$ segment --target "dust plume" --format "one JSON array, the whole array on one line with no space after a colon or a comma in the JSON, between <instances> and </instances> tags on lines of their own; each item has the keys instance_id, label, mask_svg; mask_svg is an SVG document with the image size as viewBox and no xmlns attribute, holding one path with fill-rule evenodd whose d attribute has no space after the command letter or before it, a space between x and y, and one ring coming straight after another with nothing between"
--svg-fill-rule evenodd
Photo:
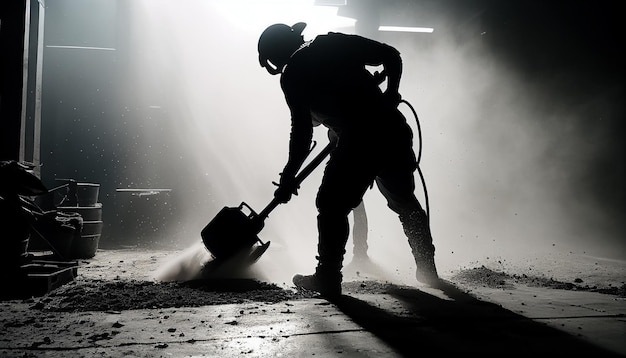
<instances>
[{"instance_id":1,"label":"dust plume","mask_svg":"<svg viewBox=\"0 0 626 358\"><path fill-rule=\"evenodd\" d=\"M173 258L169 259L154 272L154 279L158 281L163 281L167 282L174 281L187 281L200 278L201 272L205 264L211 260L210 254L201 243L203 242L199 242L184 249Z\"/></svg>"},{"instance_id":2,"label":"dust plume","mask_svg":"<svg viewBox=\"0 0 626 358\"><path fill-rule=\"evenodd\" d=\"M581 126L589 119L611 114L601 94L584 103L573 103L557 90L571 79L557 67L548 76L530 78L513 63L496 54L475 31L476 36L459 39L458 35L436 29L431 38L389 34L379 39L399 48L405 63L400 91L418 112L423 137L422 148L422 166L428 190L432 228L437 249L437 262L443 273L475 261L498 260L522 261L534 255L555 251L624 258L625 250L614 213L590 192L591 169L608 150L597 143L607 134L604 129ZM135 33L140 38L137 55L149 53L149 61L138 55L139 77L163 83L161 100L176 126L169 135L177 139L187 170L176 178L185 205L181 207L179 229L184 227L189 247L166 276L191 277L204 257L199 248L199 231L223 207L246 202L258 212L271 200L275 182L287 158L290 116L276 77L270 76L257 64L256 43L262 28L241 28L207 6L194 3L192 12L182 4L167 6L167 2L149 2L138 11ZM316 235L314 196L320 180L321 169L308 178L297 197L271 214L260 236L273 243L255 267L276 282L288 279L295 272L312 272L315 263ZM369 221L370 257L382 276L396 280L411 279L412 259L398 220L387 207L376 188L366 193L365 200ZM352 241L348 242L345 264L350 266ZM317 131L316 138L322 146L326 143L324 131ZM414 123L412 113L406 112L408 121ZM316 34L304 32L306 40ZM267 25L276 22L268 17Z\"/></svg>"}]
</instances>

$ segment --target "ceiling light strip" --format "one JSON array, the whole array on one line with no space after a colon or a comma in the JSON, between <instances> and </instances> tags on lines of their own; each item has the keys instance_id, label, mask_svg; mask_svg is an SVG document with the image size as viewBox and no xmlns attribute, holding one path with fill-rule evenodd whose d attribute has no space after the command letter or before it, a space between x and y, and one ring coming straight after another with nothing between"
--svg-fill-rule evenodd
<instances>
[{"instance_id":1,"label":"ceiling light strip","mask_svg":"<svg viewBox=\"0 0 626 358\"><path fill-rule=\"evenodd\" d=\"M412 27L392 26L379 26L379 31L400 32L405 32L426 33L431 33L435 30L433 28L425 27Z\"/></svg>"},{"instance_id":2,"label":"ceiling light strip","mask_svg":"<svg viewBox=\"0 0 626 358\"><path fill-rule=\"evenodd\" d=\"M48 45L45 47L50 48L69 49L73 49L94 50L113 51L117 50L114 48L100 47L96 47L76 46L56 45Z\"/></svg>"}]
</instances>

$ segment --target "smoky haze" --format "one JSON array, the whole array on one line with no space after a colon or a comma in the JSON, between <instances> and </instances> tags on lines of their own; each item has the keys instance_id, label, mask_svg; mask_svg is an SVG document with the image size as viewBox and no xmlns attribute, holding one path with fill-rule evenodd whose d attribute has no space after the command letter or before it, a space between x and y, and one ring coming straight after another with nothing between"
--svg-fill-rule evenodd
<instances>
[{"instance_id":1,"label":"smoky haze","mask_svg":"<svg viewBox=\"0 0 626 358\"><path fill-rule=\"evenodd\" d=\"M503 48L516 48L494 27L479 21L460 26L450 17L434 18L435 30L432 34L407 34L381 33L378 39L399 48L405 65L400 92L416 109L422 130L422 162L430 203L431 224L437 251L437 262L443 271L488 259L521 259L547 251L572 252L621 259L626 258L626 246L620 224L624 220L623 191L623 148L613 138L616 123L623 115L623 106L614 102L623 95L623 82L588 96L582 90L572 97L572 88L588 85L566 63L531 60L504 53ZM137 117L135 125L153 141L170 143L164 150L162 162L154 161L147 172L134 175L163 178L178 196L177 221L162 240L176 239L184 247L198 244L200 229L224 207L246 202L259 213L272 198L275 182L286 160L289 134L289 112L280 89L278 76L271 76L258 64L257 38L265 27L276 22L310 21L304 13L281 16L260 14L249 24L211 1L135 1L129 8L129 76L127 85L140 107L152 109L168 125L151 128L155 116ZM298 196L273 211L259 237L273 244L258 264L290 275L294 272L312 270L316 252L315 195L322 173L321 167L304 182ZM398 221L375 188L365 194L369 222L370 256L391 272L412 265L410 252ZM354 27L325 27L319 24L304 30L305 41L328 31L355 32ZM315 134L319 148L326 144L326 133L319 127ZM404 114L417 132L412 112L401 103ZM541 62L543 71L529 70L526 65ZM350 259L352 241L348 242L346 262ZM418 184L418 197L424 199L424 193Z\"/></svg>"}]
</instances>

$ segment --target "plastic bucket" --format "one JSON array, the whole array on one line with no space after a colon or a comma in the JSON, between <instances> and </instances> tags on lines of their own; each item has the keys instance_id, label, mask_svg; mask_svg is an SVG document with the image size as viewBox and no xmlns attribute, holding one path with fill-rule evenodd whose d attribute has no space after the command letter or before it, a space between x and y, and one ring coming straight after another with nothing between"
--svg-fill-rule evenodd
<instances>
[{"instance_id":1,"label":"plastic bucket","mask_svg":"<svg viewBox=\"0 0 626 358\"><path fill-rule=\"evenodd\" d=\"M77 202L79 207L93 207L97 205L98 201L99 191L100 185L95 183L77 183Z\"/></svg>"},{"instance_id":2,"label":"plastic bucket","mask_svg":"<svg viewBox=\"0 0 626 358\"><path fill-rule=\"evenodd\" d=\"M57 207L58 211L69 213L78 213L82 217L84 221L102 221L102 204L97 202L94 206L90 207L83 207L67 206Z\"/></svg>"}]
</instances>

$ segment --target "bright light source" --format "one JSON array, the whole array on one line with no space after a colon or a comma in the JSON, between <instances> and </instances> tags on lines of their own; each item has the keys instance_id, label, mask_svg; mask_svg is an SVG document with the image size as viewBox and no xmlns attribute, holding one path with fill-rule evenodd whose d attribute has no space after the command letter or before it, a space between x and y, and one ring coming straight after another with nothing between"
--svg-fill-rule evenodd
<instances>
[{"instance_id":1,"label":"bright light source","mask_svg":"<svg viewBox=\"0 0 626 358\"><path fill-rule=\"evenodd\" d=\"M378 31L400 32L408 32L427 33L431 33L435 30L433 28L423 27L412 27L392 26L380 26Z\"/></svg>"},{"instance_id":2,"label":"bright light source","mask_svg":"<svg viewBox=\"0 0 626 358\"><path fill-rule=\"evenodd\" d=\"M56 45L46 45L46 48L52 48L67 49L71 49L92 50L114 51L116 50L115 48L99 47L76 46Z\"/></svg>"},{"instance_id":3,"label":"bright light source","mask_svg":"<svg viewBox=\"0 0 626 358\"><path fill-rule=\"evenodd\" d=\"M251 0L241 0L237 1L227 0L217 0L210 3L217 9L221 15L228 19L231 23L236 24L242 28L259 34L268 26L274 23L283 23L291 25L297 22L304 22L308 25L305 31L306 37L312 37L335 29L354 26L356 20L337 16L337 6L315 6L313 0L269 0L265 1Z\"/></svg>"},{"instance_id":4,"label":"bright light source","mask_svg":"<svg viewBox=\"0 0 626 358\"><path fill-rule=\"evenodd\" d=\"M343 6L347 5L347 0L315 0L314 3L314 5L319 6Z\"/></svg>"}]
</instances>

